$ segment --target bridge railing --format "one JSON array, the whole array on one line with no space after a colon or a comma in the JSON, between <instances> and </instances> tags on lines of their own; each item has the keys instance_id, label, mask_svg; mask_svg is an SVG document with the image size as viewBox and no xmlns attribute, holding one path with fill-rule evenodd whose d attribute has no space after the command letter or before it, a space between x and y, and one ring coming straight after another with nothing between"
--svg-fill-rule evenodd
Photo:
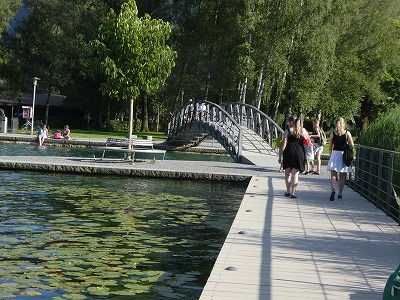
<instances>
[{"instance_id":1,"label":"bridge railing","mask_svg":"<svg viewBox=\"0 0 400 300\"><path fill-rule=\"evenodd\" d=\"M356 154L353 164L354 169L352 173L348 175L348 185L355 191L364 197L400 224L400 212L399 208L400 202L400 153L392 151L355 144Z\"/></svg>"},{"instance_id":2,"label":"bridge railing","mask_svg":"<svg viewBox=\"0 0 400 300\"><path fill-rule=\"evenodd\" d=\"M180 110L174 114L169 125L168 134L168 140L172 140L177 135L182 132L195 126L202 127L203 131L209 134L217 140L225 149L228 152L235 162L242 162L242 148L243 130L236 120L220 106L214 103L205 100L203 101L194 101L193 104L183 106Z\"/></svg>"},{"instance_id":3,"label":"bridge railing","mask_svg":"<svg viewBox=\"0 0 400 300\"><path fill-rule=\"evenodd\" d=\"M244 103L231 103L223 103L221 106L225 108L226 111L232 115L239 124L248 128L252 130L256 133L274 149L277 151L279 147L279 143L277 143L277 139L282 138L284 131L279 125L266 114L255 107Z\"/></svg>"}]
</instances>

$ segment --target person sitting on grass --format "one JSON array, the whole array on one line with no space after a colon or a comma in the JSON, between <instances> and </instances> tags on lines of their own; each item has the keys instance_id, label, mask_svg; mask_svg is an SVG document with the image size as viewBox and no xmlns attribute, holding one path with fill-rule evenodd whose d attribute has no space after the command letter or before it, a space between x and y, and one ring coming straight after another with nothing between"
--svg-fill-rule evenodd
<instances>
[{"instance_id":1,"label":"person sitting on grass","mask_svg":"<svg viewBox=\"0 0 400 300\"><path fill-rule=\"evenodd\" d=\"M70 139L70 130L68 125L65 125L62 133L64 139Z\"/></svg>"}]
</instances>

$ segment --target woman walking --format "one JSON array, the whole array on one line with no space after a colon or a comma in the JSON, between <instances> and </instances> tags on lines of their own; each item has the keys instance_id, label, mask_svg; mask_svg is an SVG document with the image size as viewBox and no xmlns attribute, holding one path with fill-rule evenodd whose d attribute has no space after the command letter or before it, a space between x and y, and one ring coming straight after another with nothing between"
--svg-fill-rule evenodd
<instances>
[{"instance_id":1,"label":"woman walking","mask_svg":"<svg viewBox=\"0 0 400 300\"><path fill-rule=\"evenodd\" d=\"M303 172L305 169L305 155L303 143L304 138L302 134L302 128L299 119L296 119L292 122L290 122L288 128L285 130L281 150L279 156L278 162L282 164L285 174L285 182L287 190L285 194L286 197L297 198L296 194L296 190L298 183L298 176L299 172Z\"/></svg>"},{"instance_id":2,"label":"woman walking","mask_svg":"<svg viewBox=\"0 0 400 300\"><path fill-rule=\"evenodd\" d=\"M347 173L352 173L352 167L347 167L343 159L343 153L346 143L348 143L352 149L354 146L354 144L351 133L346 130L346 123L342 117L336 120L335 125L335 130L331 132L330 137L330 141L329 148L330 158L328 164L327 170L331 172L330 182L331 186L331 190L330 201L334 201L335 197L336 189L336 181L339 173L339 189L338 198L341 199L345 183Z\"/></svg>"},{"instance_id":3,"label":"woman walking","mask_svg":"<svg viewBox=\"0 0 400 300\"><path fill-rule=\"evenodd\" d=\"M320 129L319 125L320 121L318 118L314 117L313 122L313 134L309 136L314 139L314 144L315 150L314 152L316 160L316 171L314 170L313 174L320 175L321 167L321 155L323 151L323 147L322 138L320 133ZM312 164L313 170L314 168L314 161Z\"/></svg>"}]
</instances>

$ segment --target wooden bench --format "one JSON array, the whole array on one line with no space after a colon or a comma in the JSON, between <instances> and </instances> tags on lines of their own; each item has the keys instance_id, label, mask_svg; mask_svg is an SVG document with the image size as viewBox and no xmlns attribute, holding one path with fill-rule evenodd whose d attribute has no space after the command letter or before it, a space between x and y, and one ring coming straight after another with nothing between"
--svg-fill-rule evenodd
<instances>
[{"instance_id":1,"label":"wooden bench","mask_svg":"<svg viewBox=\"0 0 400 300\"><path fill-rule=\"evenodd\" d=\"M154 149L153 142L151 138L139 140L137 136L131 137L131 148L129 148L129 139L119 138L108 138L106 142L105 146L95 147L92 148L93 153L93 157L96 158L95 155L94 150L103 151L102 155L101 160L103 159L107 151L111 151L124 153L124 159L126 159L129 155L133 156L131 157L133 163L135 157L135 153L143 153L158 154L162 154L164 161L166 151L159 149Z\"/></svg>"}]
</instances>

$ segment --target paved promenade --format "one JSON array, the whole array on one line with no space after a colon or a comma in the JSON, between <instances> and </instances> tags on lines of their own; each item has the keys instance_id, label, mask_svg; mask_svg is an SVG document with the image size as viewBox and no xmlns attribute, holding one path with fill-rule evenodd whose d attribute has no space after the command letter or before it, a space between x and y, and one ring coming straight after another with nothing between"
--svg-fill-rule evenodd
<instances>
[{"instance_id":1,"label":"paved promenade","mask_svg":"<svg viewBox=\"0 0 400 300\"><path fill-rule=\"evenodd\" d=\"M400 228L396 223L358 195L346 187L344 193L344 198L330 202L327 172L321 176L301 176L297 199L284 197L284 183L282 174L276 173L265 176L254 176L250 182L242 203L200 299L244 299L248 300L257 299L263 300L276 299L349 299L353 300L380 299L388 277L400 263Z\"/></svg>"},{"instance_id":2,"label":"paved promenade","mask_svg":"<svg viewBox=\"0 0 400 300\"><path fill-rule=\"evenodd\" d=\"M52 164L54 171L64 171L68 166L77 168L83 172L97 173L101 170L122 170L126 175L163 176L178 178L193 178L194 174L200 178L212 180L247 180L249 184L238 212L201 296L200 300L221 299L253 300L322 299L378 300L382 298L382 293L388 277L400 263L400 226L346 186L342 199L329 200L329 176L326 171L319 175L301 176L296 200L282 196L285 191L283 173L278 172L277 158L273 153L267 156L262 153L247 156L255 165L236 164L232 163L165 161L134 163L113 160L100 162L89 158L48 158L0 157L0 167L7 165L22 168L43 168Z\"/></svg>"}]
</instances>

